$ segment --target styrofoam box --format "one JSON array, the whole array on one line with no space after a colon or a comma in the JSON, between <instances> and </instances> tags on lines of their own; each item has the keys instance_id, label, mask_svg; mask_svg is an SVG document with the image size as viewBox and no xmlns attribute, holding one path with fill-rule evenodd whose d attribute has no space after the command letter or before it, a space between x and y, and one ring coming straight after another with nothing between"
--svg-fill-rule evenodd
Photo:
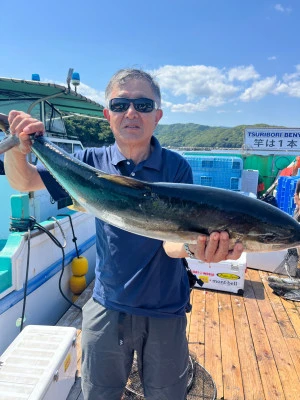
<instances>
[{"instance_id":1,"label":"styrofoam box","mask_svg":"<svg viewBox=\"0 0 300 400\"><path fill-rule=\"evenodd\" d=\"M259 171L257 170L243 170L242 173L242 178L241 191L246 192L250 192L256 194L258 185Z\"/></svg>"},{"instance_id":2,"label":"styrofoam box","mask_svg":"<svg viewBox=\"0 0 300 400\"><path fill-rule=\"evenodd\" d=\"M244 294L244 281L247 264L246 263L246 255L244 252L238 260L228 260L217 263L208 263L195 259L187 258L189 266L193 273L204 282L202 289L212 289L241 294ZM200 287L197 283L194 287Z\"/></svg>"},{"instance_id":3,"label":"styrofoam box","mask_svg":"<svg viewBox=\"0 0 300 400\"><path fill-rule=\"evenodd\" d=\"M247 267L251 269L256 269L269 272L286 275L296 276L297 266L297 259L291 258L289 259L288 264L290 264L290 269L286 264L286 258L288 255L288 250L282 250L274 252L256 253L247 253L246 259L247 263Z\"/></svg>"}]
</instances>

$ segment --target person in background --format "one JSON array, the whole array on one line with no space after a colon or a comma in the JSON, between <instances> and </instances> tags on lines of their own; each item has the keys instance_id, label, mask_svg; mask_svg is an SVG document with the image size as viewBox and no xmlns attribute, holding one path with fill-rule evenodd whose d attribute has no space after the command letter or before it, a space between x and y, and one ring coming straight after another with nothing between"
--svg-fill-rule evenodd
<instances>
[{"instance_id":1,"label":"person in background","mask_svg":"<svg viewBox=\"0 0 300 400\"><path fill-rule=\"evenodd\" d=\"M287 257L286 264L289 269L289 273L298 278L300 277L300 266L299 249L297 248L289 248L287 251ZM296 185L294 196L294 202L296 206L294 212L293 216L296 221L300 223L300 180L299 180Z\"/></svg>"},{"instance_id":2,"label":"person in background","mask_svg":"<svg viewBox=\"0 0 300 400\"><path fill-rule=\"evenodd\" d=\"M82 343L82 389L85 400L120 400L129 375L135 350L147 400L186 400L188 361L188 346L186 336L186 308L189 301L189 283L183 260L187 256L210 262L217 262L228 259L239 259L243 250L242 244L238 243L230 250L228 232L212 232L209 238L199 236L195 245L180 243L164 242L132 234L96 219L96 248L95 285L93 295L83 308ZM129 176L143 181L192 183L191 167L181 155L161 147L153 133L162 116L160 88L152 76L142 70L125 69L117 72L111 79L106 89L106 106L104 113L114 135L115 143L111 147L89 148L75 154L77 158L92 166L108 173ZM45 131L42 123L19 111L13 111L9 113L10 131L20 137L20 147L11 149L5 156L5 168L8 179L13 187L23 191L42 189L46 187L54 199L58 200L68 195L42 166L27 164L26 155L31 149L28 134Z\"/></svg>"},{"instance_id":3,"label":"person in background","mask_svg":"<svg viewBox=\"0 0 300 400\"><path fill-rule=\"evenodd\" d=\"M294 202L296 205L294 212L294 217L299 223L300 221L300 180L298 180L295 191L294 196Z\"/></svg>"}]
</instances>

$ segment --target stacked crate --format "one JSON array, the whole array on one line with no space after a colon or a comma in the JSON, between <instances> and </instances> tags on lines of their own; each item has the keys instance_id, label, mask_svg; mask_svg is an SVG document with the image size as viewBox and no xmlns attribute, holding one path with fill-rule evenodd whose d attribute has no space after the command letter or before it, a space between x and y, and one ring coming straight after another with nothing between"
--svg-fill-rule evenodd
<instances>
[{"instance_id":1,"label":"stacked crate","mask_svg":"<svg viewBox=\"0 0 300 400\"><path fill-rule=\"evenodd\" d=\"M184 156L191 166L193 174L194 184L216 187L237 191L241 191L241 181L243 166L243 162L241 158L237 157L223 157L205 156L189 155L185 154Z\"/></svg>"},{"instance_id":2,"label":"stacked crate","mask_svg":"<svg viewBox=\"0 0 300 400\"><path fill-rule=\"evenodd\" d=\"M278 180L276 196L277 203L279 208L287 213L292 216L295 210L294 195L297 183L300 179L300 175L295 176L280 176Z\"/></svg>"}]
</instances>

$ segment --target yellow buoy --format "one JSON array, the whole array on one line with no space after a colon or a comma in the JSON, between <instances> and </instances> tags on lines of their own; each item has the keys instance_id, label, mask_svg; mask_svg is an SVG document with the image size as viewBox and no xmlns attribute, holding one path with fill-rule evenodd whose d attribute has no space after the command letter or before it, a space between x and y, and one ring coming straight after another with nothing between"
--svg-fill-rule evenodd
<instances>
[{"instance_id":1,"label":"yellow buoy","mask_svg":"<svg viewBox=\"0 0 300 400\"><path fill-rule=\"evenodd\" d=\"M87 286L86 280L85 276L77 276L73 275L72 277L71 275L69 282L70 290L71 290L73 294L78 295L82 293L83 291Z\"/></svg>"},{"instance_id":2,"label":"yellow buoy","mask_svg":"<svg viewBox=\"0 0 300 400\"><path fill-rule=\"evenodd\" d=\"M72 260L71 267L73 275L77 276L81 276L85 275L88 271L88 261L85 257L81 256L80 257L76 257Z\"/></svg>"}]
</instances>

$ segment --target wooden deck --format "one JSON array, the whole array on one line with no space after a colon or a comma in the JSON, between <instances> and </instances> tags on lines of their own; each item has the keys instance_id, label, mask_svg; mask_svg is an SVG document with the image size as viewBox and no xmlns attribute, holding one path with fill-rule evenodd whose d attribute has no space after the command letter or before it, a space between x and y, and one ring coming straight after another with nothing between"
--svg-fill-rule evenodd
<instances>
[{"instance_id":1,"label":"wooden deck","mask_svg":"<svg viewBox=\"0 0 300 400\"><path fill-rule=\"evenodd\" d=\"M244 297L236 294L199 289L195 289L192 294L193 310L188 316L187 335L191 352L196 356L200 364L204 366L211 375L216 385L218 393L217 400L300 400L300 303L283 300L272 292L266 281L268 273L249 269L246 273ZM77 327L80 339L81 317L80 312L72 307L57 325L68 325ZM80 340L78 341L78 378L67 400L83 399L80 389ZM79 304L83 305L90 296L92 289L91 285L78 300Z\"/></svg>"}]
</instances>

